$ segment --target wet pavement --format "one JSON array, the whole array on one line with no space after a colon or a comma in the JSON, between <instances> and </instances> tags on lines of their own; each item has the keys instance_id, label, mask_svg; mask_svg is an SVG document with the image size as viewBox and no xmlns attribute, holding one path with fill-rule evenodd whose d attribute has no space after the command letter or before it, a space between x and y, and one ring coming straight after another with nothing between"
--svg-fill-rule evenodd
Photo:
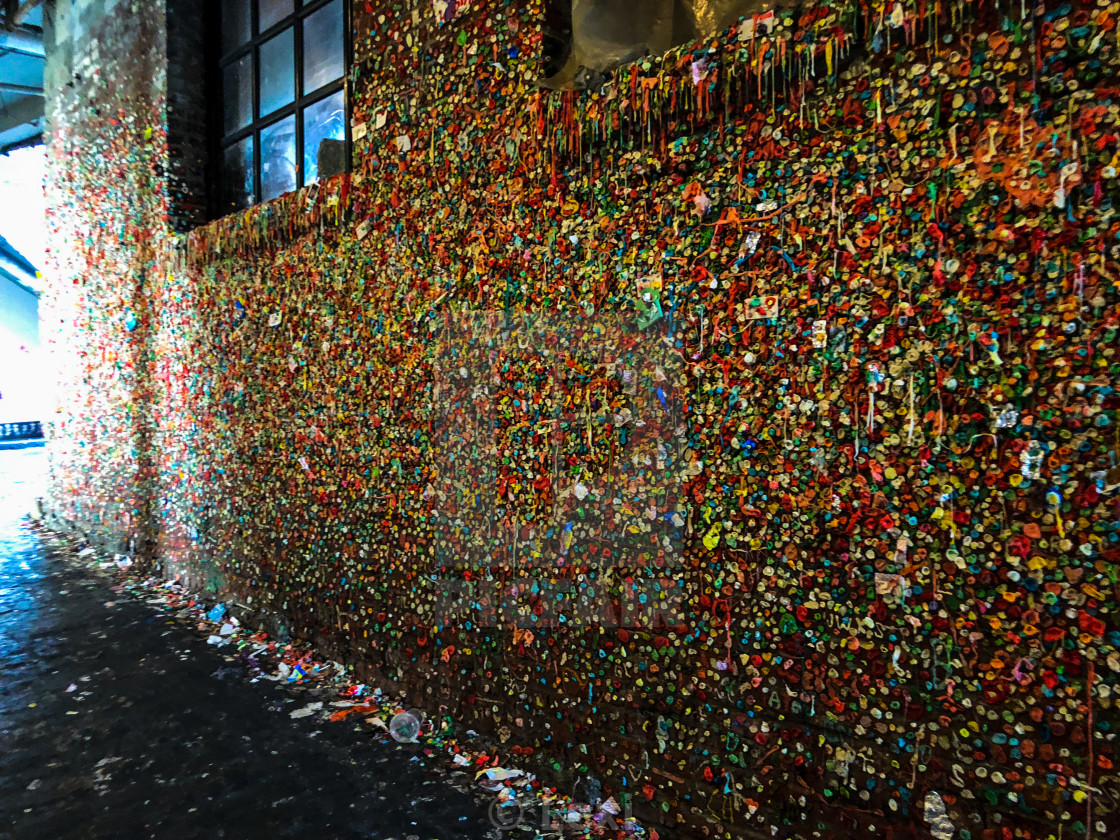
<instances>
[{"instance_id":1,"label":"wet pavement","mask_svg":"<svg viewBox=\"0 0 1120 840\"><path fill-rule=\"evenodd\" d=\"M40 493L45 461L43 448L0 452L0 838L60 840L64 838L362 838L450 840L496 837L483 805L451 784L435 758L427 758L419 745L400 745L371 738L368 727L289 717L307 698L273 682L250 683L247 670L150 605L112 587L113 582L44 552L37 535L20 522Z\"/></svg>"}]
</instances>

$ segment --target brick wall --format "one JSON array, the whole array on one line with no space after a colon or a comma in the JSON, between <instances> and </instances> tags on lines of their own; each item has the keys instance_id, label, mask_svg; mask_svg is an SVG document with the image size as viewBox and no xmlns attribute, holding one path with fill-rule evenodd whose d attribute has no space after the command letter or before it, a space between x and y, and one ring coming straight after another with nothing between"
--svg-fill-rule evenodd
<instances>
[{"instance_id":1,"label":"brick wall","mask_svg":"<svg viewBox=\"0 0 1120 840\"><path fill-rule=\"evenodd\" d=\"M168 128L168 187L172 230L183 234L209 219L210 137L208 131L212 94L213 40L206 37L213 29L214 21L209 17L208 4L197 0L167 0Z\"/></svg>"}]
</instances>

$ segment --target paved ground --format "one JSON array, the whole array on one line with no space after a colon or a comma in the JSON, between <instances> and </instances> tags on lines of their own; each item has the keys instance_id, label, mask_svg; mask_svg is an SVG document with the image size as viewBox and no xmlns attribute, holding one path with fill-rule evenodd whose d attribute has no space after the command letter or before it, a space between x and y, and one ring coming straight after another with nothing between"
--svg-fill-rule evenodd
<instances>
[{"instance_id":1,"label":"paved ground","mask_svg":"<svg viewBox=\"0 0 1120 840\"><path fill-rule=\"evenodd\" d=\"M480 804L425 765L418 747L379 742L348 724L320 724L289 718L289 711L307 701L272 683L249 684L245 671L141 601L112 591L108 583L43 554L36 537L18 523L38 495L44 462L43 449L0 450L0 839L45 840L108 838L300 838L469 839L497 836ZM426 764L445 766L442 757Z\"/></svg>"}]
</instances>

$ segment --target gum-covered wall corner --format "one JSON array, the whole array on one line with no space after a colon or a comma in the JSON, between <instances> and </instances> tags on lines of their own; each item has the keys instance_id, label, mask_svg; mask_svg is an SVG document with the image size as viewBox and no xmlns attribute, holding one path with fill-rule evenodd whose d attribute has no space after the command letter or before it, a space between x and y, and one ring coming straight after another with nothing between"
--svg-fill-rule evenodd
<instances>
[{"instance_id":1,"label":"gum-covered wall corner","mask_svg":"<svg viewBox=\"0 0 1120 840\"><path fill-rule=\"evenodd\" d=\"M48 423L53 510L115 550L150 554L153 540L152 498L155 485L151 417L155 401L151 388L151 290L167 239L165 61L165 26L160 2L140 3L125 15L117 2L74 2L56 3L48 17L47 109L48 289L42 308L43 331L55 361L57 411Z\"/></svg>"}]
</instances>

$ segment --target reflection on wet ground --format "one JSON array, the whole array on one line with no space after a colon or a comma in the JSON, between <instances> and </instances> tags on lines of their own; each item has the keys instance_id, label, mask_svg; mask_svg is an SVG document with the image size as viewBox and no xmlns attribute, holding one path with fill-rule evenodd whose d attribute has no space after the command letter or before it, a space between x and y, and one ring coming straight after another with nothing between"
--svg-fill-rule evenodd
<instances>
[{"instance_id":1,"label":"reflection on wet ground","mask_svg":"<svg viewBox=\"0 0 1120 840\"><path fill-rule=\"evenodd\" d=\"M45 455L42 448L0 451L0 744L0 838L59 840L66 838L371 838L469 840L497 835L474 798L450 785L418 746L381 743L354 727L288 717L300 699L273 683L251 683L219 653L150 606L112 589L109 583L43 552L36 534L20 524L42 489Z\"/></svg>"}]
</instances>

